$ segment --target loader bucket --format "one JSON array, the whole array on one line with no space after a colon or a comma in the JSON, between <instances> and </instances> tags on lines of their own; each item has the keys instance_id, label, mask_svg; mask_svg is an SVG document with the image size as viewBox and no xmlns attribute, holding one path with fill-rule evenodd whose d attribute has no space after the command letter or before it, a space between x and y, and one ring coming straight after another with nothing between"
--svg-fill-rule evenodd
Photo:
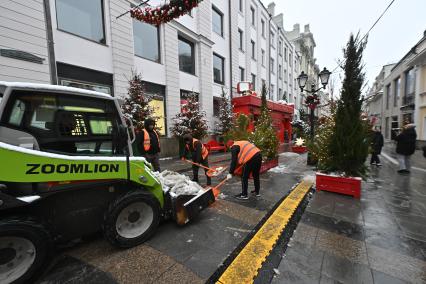
<instances>
[{"instance_id":1,"label":"loader bucket","mask_svg":"<svg viewBox=\"0 0 426 284\"><path fill-rule=\"evenodd\" d=\"M204 192L200 194L196 195L181 195L177 197L172 201L174 209L174 215L177 225L183 225L194 219L198 216L200 212L206 208L215 201L215 197L212 190L213 189L209 189Z\"/></svg>"}]
</instances>

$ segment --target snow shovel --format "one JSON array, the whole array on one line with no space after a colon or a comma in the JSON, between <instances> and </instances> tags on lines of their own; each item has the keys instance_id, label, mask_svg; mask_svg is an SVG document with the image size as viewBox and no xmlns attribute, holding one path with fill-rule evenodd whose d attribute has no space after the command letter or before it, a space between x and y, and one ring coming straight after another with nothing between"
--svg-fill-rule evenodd
<instances>
[{"instance_id":1,"label":"snow shovel","mask_svg":"<svg viewBox=\"0 0 426 284\"><path fill-rule=\"evenodd\" d=\"M220 188L227 180L227 178L224 179L215 186L213 187L209 187L205 189L207 190L211 190L213 193L215 197L216 198L220 193Z\"/></svg>"},{"instance_id":2,"label":"snow shovel","mask_svg":"<svg viewBox=\"0 0 426 284\"><path fill-rule=\"evenodd\" d=\"M208 170L206 174L210 177L216 177L226 170L227 167L214 167L210 168L197 163L191 161L186 159L183 160L185 161L192 164L197 166Z\"/></svg>"}]
</instances>

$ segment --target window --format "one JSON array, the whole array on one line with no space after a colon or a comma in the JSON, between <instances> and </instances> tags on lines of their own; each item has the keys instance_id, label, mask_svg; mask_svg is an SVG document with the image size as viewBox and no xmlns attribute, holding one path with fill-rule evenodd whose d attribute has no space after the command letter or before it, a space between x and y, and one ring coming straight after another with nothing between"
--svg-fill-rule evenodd
<instances>
[{"instance_id":1,"label":"window","mask_svg":"<svg viewBox=\"0 0 426 284\"><path fill-rule=\"evenodd\" d=\"M390 92L390 85L389 83L386 87L386 109L389 109L390 95L391 95Z\"/></svg>"},{"instance_id":2,"label":"window","mask_svg":"<svg viewBox=\"0 0 426 284\"><path fill-rule=\"evenodd\" d=\"M288 50L286 46L284 49L284 58L287 63L288 59L287 57L288 55Z\"/></svg>"},{"instance_id":3,"label":"window","mask_svg":"<svg viewBox=\"0 0 426 284\"><path fill-rule=\"evenodd\" d=\"M415 82L415 71L413 68L405 72L405 85L404 96L404 100L403 104L405 105L409 105L414 103Z\"/></svg>"},{"instance_id":4,"label":"window","mask_svg":"<svg viewBox=\"0 0 426 284\"><path fill-rule=\"evenodd\" d=\"M265 50L261 49L261 62L262 66L265 66Z\"/></svg>"},{"instance_id":5,"label":"window","mask_svg":"<svg viewBox=\"0 0 426 284\"><path fill-rule=\"evenodd\" d=\"M291 51L289 54L289 62L290 68L292 65L292 59L293 55Z\"/></svg>"},{"instance_id":6,"label":"window","mask_svg":"<svg viewBox=\"0 0 426 284\"><path fill-rule=\"evenodd\" d=\"M400 76L398 79L394 80L394 107L397 107L398 106L398 102L400 97L400 80L401 82Z\"/></svg>"},{"instance_id":7,"label":"window","mask_svg":"<svg viewBox=\"0 0 426 284\"><path fill-rule=\"evenodd\" d=\"M160 51L159 32L159 28L155 26L137 20L133 20L133 25L134 45L135 55L142 57L146 59L151 60L156 62L160 62Z\"/></svg>"},{"instance_id":8,"label":"window","mask_svg":"<svg viewBox=\"0 0 426 284\"><path fill-rule=\"evenodd\" d=\"M273 48L275 44L275 35L272 31L270 34L270 43Z\"/></svg>"},{"instance_id":9,"label":"window","mask_svg":"<svg viewBox=\"0 0 426 284\"><path fill-rule=\"evenodd\" d=\"M282 55L282 42L280 39L279 43L279 47L278 45L279 51L279 55L283 56Z\"/></svg>"},{"instance_id":10,"label":"window","mask_svg":"<svg viewBox=\"0 0 426 284\"><path fill-rule=\"evenodd\" d=\"M240 73L240 80L241 82L245 80L245 69L241 67L239 67Z\"/></svg>"},{"instance_id":11,"label":"window","mask_svg":"<svg viewBox=\"0 0 426 284\"><path fill-rule=\"evenodd\" d=\"M213 56L213 68L214 82L216 83L223 84L224 82L224 58L214 53Z\"/></svg>"},{"instance_id":12,"label":"window","mask_svg":"<svg viewBox=\"0 0 426 284\"><path fill-rule=\"evenodd\" d=\"M271 56L270 61L270 70L272 74L275 74L274 65L274 60Z\"/></svg>"},{"instance_id":13,"label":"window","mask_svg":"<svg viewBox=\"0 0 426 284\"><path fill-rule=\"evenodd\" d=\"M254 7L250 7L251 13L251 23L254 27L255 25L255 19L256 19L255 15L255 11Z\"/></svg>"},{"instance_id":14,"label":"window","mask_svg":"<svg viewBox=\"0 0 426 284\"><path fill-rule=\"evenodd\" d=\"M257 89L256 88L256 75L255 74L251 74L251 79L253 90Z\"/></svg>"},{"instance_id":15,"label":"window","mask_svg":"<svg viewBox=\"0 0 426 284\"><path fill-rule=\"evenodd\" d=\"M284 72L284 80L286 83L288 78L287 75L287 69L285 69Z\"/></svg>"},{"instance_id":16,"label":"window","mask_svg":"<svg viewBox=\"0 0 426 284\"><path fill-rule=\"evenodd\" d=\"M215 117L219 117L220 113L221 99L222 98L213 96L213 116Z\"/></svg>"},{"instance_id":17,"label":"window","mask_svg":"<svg viewBox=\"0 0 426 284\"><path fill-rule=\"evenodd\" d=\"M279 64L278 71L279 75L278 73L280 79L282 79L282 68L281 64Z\"/></svg>"},{"instance_id":18,"label":"window","mask_svg":"<svg viewBox=\"0 0 426 284\"><path fill-rule=\"evenodd\" d=\"M114 101L105 99L96 99L78 96L64 96L49 92L23 91L13 91L10 98L10 101L6 107L3 122L14 125L36 137L41 150L49 152L55 152L72 154L77 155L109 155L122 154L117 147L113 147L113 128L121 123Z\"/></svg>"},{"instance_id":19,"label":"window","mask_svg":"<svg viewBox=\"0 0 426 284\"><path fill-rule=\"evenodd\" d=\"M195 74L195 63L194 48L194 44L191 42L179 36L178 41L179 63L179 67L180 71L187 72L185 73Z\"/></svg>"},{"instance_id":20,"label":"window","mask_svg":"<svg viewBox=\"0 0 426 284\"><path fill-rule=\"evenodd\" d=\"M103 1L101 0L56 0L57 25L59 30L65 31L90 40L104 44L106 43L105 35Z\"/></svg>"},{"instance_id":21,"label":"window","mask_svg":"<svg viewBox=\"0 0 426 284\"><path fill-rule=\"evenodd\" d=\"M265 79L261 79L261 84L263 89L263 86L266 86L266 80Z\"/></svg>"},{"instance_id":22,"label":"window","mask_svg":"<svg viewBox=\"0 0 426 284\"><path fill-rule=\"evenodd\" d=\"M265 36L265 22L262 18L261 23L261 34L264 38Z\"/></svg>"},{"instance_id":23,"label":"window","mask_svg":"<svg viewBox=\"0 0 426 284\"><path fill-rule=\"evenodd\" d=\"M239 0L239 11L242 12L243 12L243 0Z\"/></svg>"},{"instance_id":24,"label":"window","mask_svg":"<svg viewBox=\"0 0 426 284\"><path fill-rule=\"evenodd\" d=\"M270 98L272 99L274 96L274 89L275 87L272 83L270 86Z\"/></svg>"},{"instance_id":25,"label":"window","mask_svg":"<svg viewBox=\"0 0 426 284\"><path fill-rule=\"evenodd\" d=\"M278 97L279 99L283 99L282 90L280 87L278 90Z\"/></svg>"},{"instance_id":26,"label":"window","mask_svg":"<svg viewBox=\"0 0 426 284\"><path fill-rule=\"evenodd\" d=\"M243 51L244 41L244 35L242 30L240 29L238 30L239 36L239 48L242 52Z\"/></svg>"},{"instance_id":27,"label":"window","mask_svg":"<svg viewBox=\"0 0 426 284\"><path fill-rule=\"evenodd\" d=\"M256 59L255 55L256 51L255 47L255 43L252 39L251 42L251 56L254 61Z\"/></svg>"},{"instance_id":28,"label":"window","mask_svg":"<svg viewBox=\"0 0 426 284\"><path fill-rule=\"evenodd\" d=\"M166 135L166 131L167 127L166 128L165 107L165 86L163 85L156 84L149 82L145 81L143 82L146 95L151 95L151 100L149 104L154 111L154 115L158 118L156 121L156 126L160 135Z\"/></svg>"},{"instance_id":29,"label":"window","mask_svg":"<svg viewBox=\"0 0 426 284\"><path fill-rule=\"evenodd\" d=\"M221 36L223 36L223 15L217 8L213 6L212 9L212 29L213 31Z\"/></svg>"}]
</instances>

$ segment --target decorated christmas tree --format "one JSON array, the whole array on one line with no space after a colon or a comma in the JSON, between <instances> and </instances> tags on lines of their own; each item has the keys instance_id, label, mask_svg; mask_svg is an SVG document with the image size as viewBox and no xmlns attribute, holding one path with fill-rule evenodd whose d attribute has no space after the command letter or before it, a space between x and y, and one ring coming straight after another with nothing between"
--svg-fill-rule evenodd
<instances>
[{"instance_id":1,"label":"decorated christmas tree","mask_svg":"<svg viewBox=\"0 0 426 284\"><path fill-rule=\"evenodd\" d=\"M234 116L232 108L232 104L229 98L223 88L222 89L222 93L221 97L219 113L218 122L215 123L215 133L219 135L226 135L233 127L234 120Z\"/></svg>"},{"instance_id":2,"label":"decorated christmas tree","mask_svg":"<svg viewBox=\"0 0 426 284\"><path fill-rule=\"evenodd\" d=\"M364 81L364 77L362 56L366 42L360 42L358 38L351 35L344 52L345 62L343 69L345 75L342 87L340 100L337 103L337 108L335 118L335 122L329 144L329 157L322 167L328 171L336 171L344 173L347 176L365 176L366 172L366 168L364 164L368 154L368 123L361 118L361 110L363 99L361 96L361 92Z\"/></svg>"},{"instance_id":3,"label":"decorated christmas tree","mask_svg":"<svg viewBox=\"0 0 426 284\"><path fill-rule=\"evenodd\" d=\"M273 127L273 123L271 115L268 109L267 104L266 94L267 92L266 87L263 83L261 97L262 101L261 106L261 112L259 117L255 125L255 130L250 137L250 141L252 142L261 150L263 158L267 160L271 160L277 158L278 154L278 150L279 142L276 133L275 129Z\"/></svg>"},{"instance_id":4,"label":"decorated christmas tree","mask_svg":"<svg viewBox=\"0 0 426 284\"><path fill-rule=\"evenodd\" d=\"M200 111L200 109L197 95L193 93L190 93L187 99L187 103L182 106L182 111L176 115L173 119L173 126L171 129L172 134L176 137L180 138L186 134L191 134L195 138L200 139L204 138L207 134L208 127L207 125L206 114L204 111Z\"/></svg>"},{"instance_id":5,"label":"decorated christmas tree","mask_svg":"<svg viewBox=\"0 0 426 284\"><path fill-rule=\"evenodd\" d=\"M155 121L159 118L154 115L155 110L150 104L152 97L145 93L144 83L143 83L141 75L137 73L133 73L131 79L129 80L128 97L126 97L122 105L123 115L127 118L131 120L134 126L136 131L141 131L144 127L144 120L147 118L151 118L155 120Z\"/></svg>"}]
</instances>

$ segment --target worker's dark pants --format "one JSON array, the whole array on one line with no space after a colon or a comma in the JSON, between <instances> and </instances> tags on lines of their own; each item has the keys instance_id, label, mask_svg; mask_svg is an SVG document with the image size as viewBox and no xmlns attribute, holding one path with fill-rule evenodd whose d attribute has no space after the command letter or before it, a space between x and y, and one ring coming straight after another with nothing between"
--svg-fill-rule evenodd
<instances>
[{"instance_id":1,"label":"worker's dark pants","mask_svg":"<svg viewBox=\"0 0 426 284\"><path fill-rule=\"evenodd\" d=\"M248 186L248 181L251 173L253 177L255 190L255 191L257 195L260 191L260 179L259 177L262 160L262 157L260 153L256 153L246 164L243 165L242 175L241 179L242 181L242 195L243 195L247 196Z\"/></svg>"},{"instance_id":2,"label":"worker's dark pants","mask_svg":"<svg viewBox=\"0 0 426 284\"><path fill-rule=\"evenodd\" d=\"M159 157L159 153L155 153L157 154L145 154L143 155L148 162L151 163L154 169L154 171L158 172L162 171L160 169Z\"/></svg>"},{"instance_id":3,"label":"worker's dark pants","mask_svg":"<svg viewBox=\"0 0 426 284\"><path fill-rule=\"evenodd\" d=\"M199 182L198 175L199 167L195 165L193 165L193 181L198 182ZM208 160L208 156L206 159L202 160L200 164L206 167L209 167ZM211 185L211 179L208 175L207 177L207 169L203 169L205 170L205 174L207 179L207 185Z\"/></svg>"}]
</instances>

